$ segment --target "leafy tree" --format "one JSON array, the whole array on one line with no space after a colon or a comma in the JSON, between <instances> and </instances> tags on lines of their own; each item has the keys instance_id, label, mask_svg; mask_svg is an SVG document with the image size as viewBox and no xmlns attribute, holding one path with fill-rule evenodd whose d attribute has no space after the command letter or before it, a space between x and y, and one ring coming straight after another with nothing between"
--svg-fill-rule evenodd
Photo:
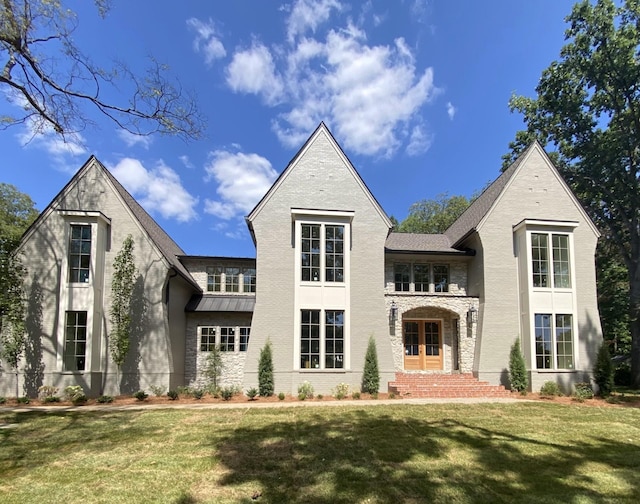
<instances>
[{"instance_id":1,"label":"leafy tree","mask_svg":"<svg viewBox=\"0 0 640 504\"><path fill-rule=\"evenodd\" d=\"M525 360L521 350L520 340L517 337L511 348L509 362L509 378L512 391L513 390L522 393L526 393L528 383Z\"/></svg>"},{"instance_id":2,"label":"leafy tree","mask_svg":"<svg viewBox=\"0 0 640 504\"><path fill-rule=\"evenodd\" d=\"M272 351L272 347L271 343L268 339L265 345L261 350L260 353L258 368L259 394L263 397L268 397L274 394L274 375Z\"/></svg>"},{"instance_id":3,"label":"leafy tree","mask_svg":"<svg viewBox=\"0 0 640 504\"><path fill-rule=\"evenodd\" d=\"M600 347L594 369L594 378L599 388L599 395L606 397L611 393L614 383L614 373L607 341L603 341Z\"/></svg>"},{"instance_id":4,"label":"leafy tree","mask_svg":"<svg viewBox=\"0 0 640 504\"><path fill-rule=\"evenodd\" d=\"M92 106L120 127L134 134L147 135L157 132L180 136L186 139L199 138L203 129L203 123L193 97L183 92L180 86L171 82L166 75L167 67L152 59L149 69L142 75L137 75L121 62L108 69L99 67L75 45L73 34L78 24L77 15L58 0L3 0L0 4L0 87L11 102L15 103L18 115L0 117L0 125L6 126L28 122L34 134L52 130L63 136L83 130L91 122L86 113L85 105ZM127 88L130 97L118 103L108 101L103 97L111 91L119 92ZM105 17L109 10L111 0L94 0L100 17Z\"/></svg>"},{"instance_id":5,"label":"leafy tree","mask_svg":"<svg viewBox=\"0 0 640 504\"><path fill-rule=\"evenodd\" d=\"M38 215L33 202L29 196L21 192L13 185L0 183L0 356L16 374L16 397L19 397L18 380L18 366L25 349L26 338L24 320L25 311L23 281L26 271L15 252L23 233Z\"/></svg>"},{"instance_id":6,"label":"leafy tree","mask_svg":"<svg viewBox=\"0 0 640 504\"><path fill-rule=\"evenodd\" d=\"M424 200L411 205L407 218L397 225L395 231L405 233L433 233L438 234L443 232L467 209L471 202L464 196L449 196L445 193L437 196L436 199Z\"/></svg>"},{"instance_id":7,"label":"leafy tree","mask_svg":"<svg viewBox=\"0 0 640 504\"><path fill-rule=\"evenodd\" d=\"M377 356L377 350L375 340L372 336L370 336L365 356L362 383L362 393L378 394L380 383L380 379Z\"/></svg>"},{"instance_id":8,"label":"leafy tree","mask_svg":"<svg viewBox=\"0 0 640 504\"><path fill-rule=\"evenodd\" d=\"M133 253L134 243L132 236L128 235L124 241L122 247L114 259L111 292L112 298L111 302L110 319L112 326L112 331L109 338L109 349L112 359L120 371L130 347L130 343L132 319L131 311L133 294L137 272Z\"/></svg>"},{"instance_id":9,"label":"leafy tree","mask_svg":"<svg viewBox=\"0 0 640 504\"><path fill-rule=\"evenodd\" d=\"M217 393L219 388L219 381L224 368L224 363L222 359L222 354L219 345L214 345L211 349L207 358L204 373L209 382L212 387L214 393Z\"/></svg>"},{"instance_id":10,"label":"leafy tree","mask_svg":"<svg viewBox=\"0 0 640 504\"><path fill-rule=\"evenodd\" d=\"M640 70L640 4L635 0L627 0L618 7L613 0L598 0L595 4L585 1L576 4L567 19L566 44L561 50L559 59L544 70L536 90L537 98L513 96L510 102L511 109L523 113L527 130L518 133L510 146L513 152L505 157L507 162L522 151L535 138L544 146L556 148L553 158L562 174L608 240L614 244L628 271L632 383L640 387L640 196Z\"/></svg>"}]
</instances>

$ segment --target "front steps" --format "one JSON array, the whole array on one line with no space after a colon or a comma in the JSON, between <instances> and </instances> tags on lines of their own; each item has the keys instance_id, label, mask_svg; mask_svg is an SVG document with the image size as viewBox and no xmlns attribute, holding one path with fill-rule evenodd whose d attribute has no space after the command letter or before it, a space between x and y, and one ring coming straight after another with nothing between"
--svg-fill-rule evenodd
<instances>
[{"instance_id":1,"label":"front steps","mask_svg":"<svg viewBox=\"0 0 640 504\"><path fill-rule=\"evenodd\" d=\"M492 385L487 382L480 381L470 373L464 374L460 373L452 374L413 372L398 372L394 381L388 383L388 391L404 398L457 398L510 397L511 393L502 386Z\"/></svg>"}]
</instances>

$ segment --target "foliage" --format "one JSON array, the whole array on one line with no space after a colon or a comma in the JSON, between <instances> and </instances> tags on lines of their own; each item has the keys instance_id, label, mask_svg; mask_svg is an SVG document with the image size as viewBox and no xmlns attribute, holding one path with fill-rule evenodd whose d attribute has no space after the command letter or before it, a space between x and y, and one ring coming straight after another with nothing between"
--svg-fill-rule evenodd
<instances>
[{"instance_id":1,"label":"foliage","mask_svg":"<svg viewBox=\"0 0 640 504\"><path fill-rule=\"evenodd\" d=\"M581 383L576 383L575 388L573 395L573 399L579 402L583 402L587 399L591 399L594 397L594 393L590 383L584 382L579 382Z\"/></svg>"},{"instance_id":2,"label":"foliage","mask_svg":"<svg viewBox=\"0 0 640 504\"><path fill-rule=\"evenodd\" d=\"M598 386L598 392L600 396L605 397L609 396L612 392L614 381L614 373L607 341L603 341L599 349L593 371L595 381Z\"/></svg>"},{"instance_id":3,"label":"foliage","mask_svg":"<svg viewBox=\"0 0 640 504\"><path fill-rule=\"evenodd\" d=\"M151 58L151 66L141 75L134 73L122 61L109 68L103 68L94 64L91 57L83 53L74 40L74 32L79 23L77 15L60 1L42 0L4 0L0 5L0 78L0 88L15 107L16 115L0 117L0 125L27 124L34 135L53 131L66 139L68 135L81 131L94 122L86 114L86 106L90 106L114 122L118 127L138 135L148 135L156 132L194 139L200 137L204 127L193 96L182 91L179 83L172 83L166 76L167 66ZM99 16L105 17L109 9L109 0L96 0ZM124 91L128 96L119 100L115 99Z\"/></svg>"},{"instance_id":4,"label":"foliage","mask_svg":"<svg viewBox=\"0 0 640 504\"><path fill-rule=\"evenodd\" d=\"M179 394L177 390L173 389L172 389L167 392L167 396L170 400L174 401L178 399L179 398Z\"/></svg>"},{"instance_id":5,"label":"foliage","mask_svg":"<svg viewBox=\"0 0 640 504\"><path fill-rule=\"evenodd\" d=\"M333 395L336 399L340 400L343 399L348 396L349 392L349 385L341 382L333 389Z\"/></svg>"},{"instance_id":6,"label":"foliage","mask_svg":"<svg viewBox=\"0 0 640 504\"><path fill-rule=\"evenodd\" d=\"M544 397L548 397L550 398L562 395L558 384L554 381L546 381L542 386L540 390L540 396Z\"/></svg>"},{"instance_id":7,"label":"foliage","mask_svg":"<svg viewBox=\"0 0 640 504\"><path fill-rule=\"evenodd\" d=\"M357 400L361 398L361 395L359 391L354 391L352 394L352 398L356 400Z\"/></svg>"},{"instance_id":8,"label":"foliage","mask_svg":"<svg viewBox=\"0 0 640 504\"><path fill-rule=\"evenodd\" d=\"M59 396L57 398L58 388L54 386L43 385L38 388L38 396L42 402L55 402L59 401Z\"/></svg>"},{"instance_id":9,"label":"foliage","mask_svg":"<svg viewBox=\"0 0 640 504\"><path fill-rule=\"evenodd\" d=\"M64 390L65 397L74 404L77 405L85 403L87 400L87 398L82 387L78 385L73 386L67 386Z\"/></svg>"},{"instance_id":10,"label":"foliage","mask_svg":"<svg viewBox=\"0 0 640 504\"><path fill-rule=\"evenodd\" d=\"M525 360L521 350L520 341L518 337L514 342L511 348L509 360L509 377L511 389L519 392L525 395L528 387L528 380Z\"/></svg>"},{"instance_id":11,"label":"foliage","mask_svg":"<svg viewBox=\"0 0 640 504\"><path fill-rule=\"evenodd\" d=\"M235 395L235 391L233 387L228 386L221 389L220 393L223 400L228 401Z\"/></svg>"},{"instance_id":12,"label":"foliage","mask_svg":"<svg viewBox=\"0 0 640 504\"><path fill-rule=\"evenodd\" d=\"M133 254L134 244L132 236L128 235L125 239L120 250L114 259L111 289L111 300L110 321L112 325L112 331L109 337L109 350L112 358L119 370L122 366L130 347L132 317L131 310L136 273L135 259Z\"/></svg>"},{"instance_id":13,"label":"foliage","mask_svg":"<svg viewBox=\"0 0 640 504\"><path fill-rule=\"evenodd\" d=\"M286 395L285 396L284 392L280 392L278 395L278 399L281 401L283 401L285 399Z\"/></svg>"},{"instance_id":14,"label":"foliage","mask_svg":"<svg viewBox=\"0 0 640 504\"><path fill-rule=\"evenodd\" d=\"M204 374L213 390L217 390L219 387L219 381L224 369L224 364L221 351L219 345L214 345L211 349L206 359L204 370Z\"/></svg>"},{"instance_id":15,"label":"foliage","mask_svg":"<svg viewBox=\"0 0 640 504\"><path fill-rule=\"evenodd\" d=\"M194 399L199 400L204 396L205 392L203 389L197 388L193 390L193 394L192 394Z\"/></svg>"},{"instance_id":16,"label":"foliage","mask_svg":"<svg viewBox=\"0 0 640 504\"><path fill-rule=\"evenodd\" d=\"M628 363L621 363L616 365L614 371L614 385L619 386L631 386L631 372L630 367Z\"/></svg>"},{"instance_id":17,"label":"foliage","mask_svg":"<svg viewBox=\"0 0 640 504\"><path fill-rule=\"evenodd\" d=\"M133 394L133 397L137 399L139 401L144 401L148 398L148 394L144 391L143 390L139 390Z\"/></svg>"},{"instance_id":18,"label":"foliage","mask_svg":"<svg viewBox=\"0 0 640 504\"><path fill-rule=\"evenodd\" d=\"M394 392L389 392L388 397L390 399L395 399L396 395ZM377 393L376 396L373 398L377 399Z\"/></svg>"},{"instance_id":19,"label":"foliage","mask_svg":"<svg viewBox=\"0 0 640 504\"><path fill-rule=\"evenodd\" d=\"M298 400L312 399L314 395L314 388L309 381L305 381L298 386Z\"/></svg>"},{"instance_id":20,"label":"foliage","mask_svg":"<svg viewBox=\"0 0 640 504\"><path fill-rule=\"evenodd\" d=\"M258 388L257 390L254 386L246 391L246 394L250 401L253 401L258 395Z\"/></svg>"},{"instance_id":21,"label":"foliage","mask_svg":"<svg viewBox=\"0 0 640 504\"><path fill-rule=\"evenodd\" d=\"M0 404L5 404L6 402L6 397L2 396L0 396Z\"/></svg>"},{"instance_id":22,"label":"foliage","mask_svg":"<svg viewBox=\"0 0 640 504\"><path fill-rule=\"evenodd\" d=\"M372 335L370 336L365 356L365 358L361 390L365 393L377 393L379 389L380 377L377 356L377 352L375 340Z\"/></svg>"},{"instance_id":23,"label":"foliage","mask_svg":"<svg viewBox=\"0 0 640 504\"><path fill-rule=\"evenodd\" d=\"M640 387L640 224L640 148L640 94L638 90L640 30L640 4L635 0L626 0L618 5L612 0L597 0L595 4L585 1L576 4L567 19L569 26L565 36L567 43L560 52L560 58L544 70L536 90L537 99L514 95L510 102L511 109L523 113L527 130L518 133L510 146L513 152L504 159L509 162L535 138L544 146L554 146L553 159L564 177L602 232L604 239L613 243L627 268L629 287L629 316L631 339L631 371L633 384Z\"/></svg>"},{"instance_id":24,"label":"foliage","mask_svg":"<svg viewBox=\"0 0 640 504\"><path fill-rule=\"evenodd\" d=\"M441 234L467 209L471 202L464 196L449 196L445 193L438 195L435 199L425 200L412 204L409 210L409 215L395 229L396 232L407 233L430 233Z\"/></svg>"},{"instance_id":25,"label":"foliage","mask_svg":"<svg viewBox=\"0 0 640 504\"><path fill-rule=\"evenodd\" d=\"M17 397L17 403L20 404L29 404L30 402L30 401L29 397L25 396L20 396L22 397Z\"/></svg>"},{"instance_id":26,"label":"foliage","mask_svg":"<svg viewBox=\"0 0 640 504\"><path fill-rule=\"evenodd\" d=\"M259 391L260 397L268 397L274 394L274 375L272 351L272 347L271 343L268 339L264 347L261 349L260 354L258 368Z\"/></svg>"},{"instance_id":27,"label":"foliage","mask_svg":"<svg viewBox=\"0 0 640 504\"><path fill-rule=\"evenodd\" d=\"M164 395L167 389L166 386L160 386L152 385L149 387L154 396L159 397Z\"/></svg>"},{"instance_id":28,"label":"foliage","mask_svg":"<svg viewBox=\"0 0 640 504\"><path fill-rule=\"evenodd\" d=\"M114 399L112 396L108 395L102 395L97 398L97 402L101 404L106 404L111 403L115 400Z\"/></svg>"}]
</instances>

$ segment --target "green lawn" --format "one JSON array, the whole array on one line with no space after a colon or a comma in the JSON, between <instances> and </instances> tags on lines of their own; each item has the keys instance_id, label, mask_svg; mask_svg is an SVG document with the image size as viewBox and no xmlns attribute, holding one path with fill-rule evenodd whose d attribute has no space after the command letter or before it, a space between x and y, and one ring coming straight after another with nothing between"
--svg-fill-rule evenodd
<instances>
[{"instance_id":1,"label":"green lawn","mask_svg":"<svg viewBox=\"0 0 640 504\"><path fill-rule=\"evenodd\" d=\"M138 502L187 503L213 502L332 503L474 502L483 503L514 502L579 503L602 502L640 502L640 409L526 402L513 404L392 405L247 409L101 411L0 413L0 503L51 503Z\"/></svg>"}]
</instances>

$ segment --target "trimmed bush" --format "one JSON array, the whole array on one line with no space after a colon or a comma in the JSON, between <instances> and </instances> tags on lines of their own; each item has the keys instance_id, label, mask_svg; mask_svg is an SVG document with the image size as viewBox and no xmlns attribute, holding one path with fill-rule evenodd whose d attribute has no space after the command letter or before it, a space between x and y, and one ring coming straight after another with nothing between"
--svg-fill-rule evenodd
<instances>
[{"instance_id":1,"label":"trimmed bush","mask_svg":"<svg viewBox=\"0 0 640 504\"><path fill-rule=\"evenodd\" d=\"M64 391L66 398L71 401L75 405L79 405L84 403L88 400L81 386L75 385L77 386L67 386Z\"/></svg>"},{"instance_id":2,"label":"trimmed bush","mask_svg":"<svg viewBox=\"0 0 640 504\"><path fill-rule=\"evenodd\" d=\"M199 400L204 396L204 390L200 389L194 389L192 394L194 399Z\"/></svg>"},{"instance_id":3,"label":"trimmed bush","mask_svg":"<svg viewBox=\"0 0 640 504\"><path fill-rule=\"evenodd\" d=\"M608 397L611 393L613 389L614 379L614 372L607 342L603 342L599 349L594 369L594 377L599 389L599 395L603 397Z\"/></svg>"},{"instance_id":4,"label":"trimmed bush","mask_svg":"<svg viewBox=\"0 0 640 504\"><path fill-rule=\"evenodd\" d=\"M522 394L526 394L528 383L525 360L521 350L520 341L517 337L511 348L509 362L509 377L511 390L519 392Z\"/></svg>"},{"instance_id":5,"label":"trimmed bush","mask_svg":"<svg viewBox=\"0 0 640 504\"><path fill-rule=\"evenodd\" d=\"M173 401L178 399L179 398L179 394L177 390L172 389L167 392L167 397L171 400Z\"/></svg>"},{"instance_id":6,"label":"trimmed bush","mask_svg":"<svg viewBox=\"0 0 640 504\"><path fill-rule=\"evenodd\" d=\"M575 401L582 402L587 399L591 399L594 397L594 393L590 384L585 382L579 382L581 383L576 383L573 398Z\"/></svg>"},{"instance_id":7,"label":"trimmed bush","mask_svg":"<svg viewBox=\"0 0 640 504\"><path fill-rule=\"evenodd\" d=\"M271 397L274 393L274 373L271 341L267 340L264 347L261 349L260 354L258 368L259 394L262 397Z\"/></svg>"},{"instance_id":8,"label":"trimmed bush","mask_svg":"<svg viewBox=\"0 0 640 504\"><path fill-rule=\"evenodd\" d=\"M223 400L228 401L232 398L235 392L234 388L232 387L225 387L221 389L220 393Z\"/></svg>"},{"instance_id":9,"label":"trimmed bush","mask_svg":"<svg viewBox=\"0 0 640 504\"><path fill-rule=\"evenodd\" d=\"M562 394L558 385L555 381L546 381L542 386L540 390L540 395L543 397L547 397L551 398L562 395Z\"/></svg>"},{"instance_id":10,"label":"trimmed bush","mask_svg":"<svg viewBox=\"0 0 640 504\"><path fill-rule=\"evenodd\" d=\"M300 400L304 400L308 398L311 399L314 397L314 388L307 380L298 386L298 397Z\"/></svg>"},{"instance_id":11,"label":"trimmed bush","mask_svg":"<svg viewBox=\"0 0 640 504\"><path fill-rule=\"evenodd\" d=\"M280 392L278 395L278 399L281 401L283 401L284 400L286 396L284 392Z\"/></svg>"},{"instance_id":12,"label":"trimmed bush","mask_svg":"<svg viewBox=\"0 0 640 504\"><path fill-rule=\"evenodd\" d=\"M348 396L349 392L349 385L344 383L339 383L333 390L333 394L335 398L339 400L343 399Z\"/></svg>"},{"instance_id":13,"label":"trimmed bush","mask_svg":"<svg viewBox=\"0 0 640 504\"><path fill-rule=\"evenodd\" d=\"M361 389L363 393L378 394L380 383L380 378L378 365L376 344L372 335L369 339L367 350L366 350Z\"/></svg>"},{"instance_id":14,"label":"trimmed bush","mask_svg":"<svg viewBox=\"0 0 640 504\"><path fill-rule=\"evenodd\" d=\"M251 388L246 391L246 394L249 400L252 401L258 396L258 390L255 388Z\"/></svg>"},{"instance_id":15,"label":"trimmed bush","mask_svg":"<svg viewBox=\"0 0 640 504\"><path fill-rule=\"evenodd\" d=\"M114 399L112 396L108 395L102 395L98 397L96 401L101 404L111 403L115 400Z\"/></svg>"},{"instance_id":16,"label":"trimmed bush","mask_svg":"<svg viewBox=\"0 0 640 504\"><path fill-rule=\"evenodd\" d=\"M152 385L149 387L154 396L159 397L163 396L167 390L168 389L164 386L160 386Z\"/></svg>"},{"instance_id":17,"label":"trimmed bush","mask_svg":"<svg viewBox=\"0 0 640 504\"><path fill-rule=\"evenodd\" d=\"M148 398L148 394L144 391L142 390L140 390L133 394L133 396L139 401L144 401Z\"/></svg>"}]
</instances>

